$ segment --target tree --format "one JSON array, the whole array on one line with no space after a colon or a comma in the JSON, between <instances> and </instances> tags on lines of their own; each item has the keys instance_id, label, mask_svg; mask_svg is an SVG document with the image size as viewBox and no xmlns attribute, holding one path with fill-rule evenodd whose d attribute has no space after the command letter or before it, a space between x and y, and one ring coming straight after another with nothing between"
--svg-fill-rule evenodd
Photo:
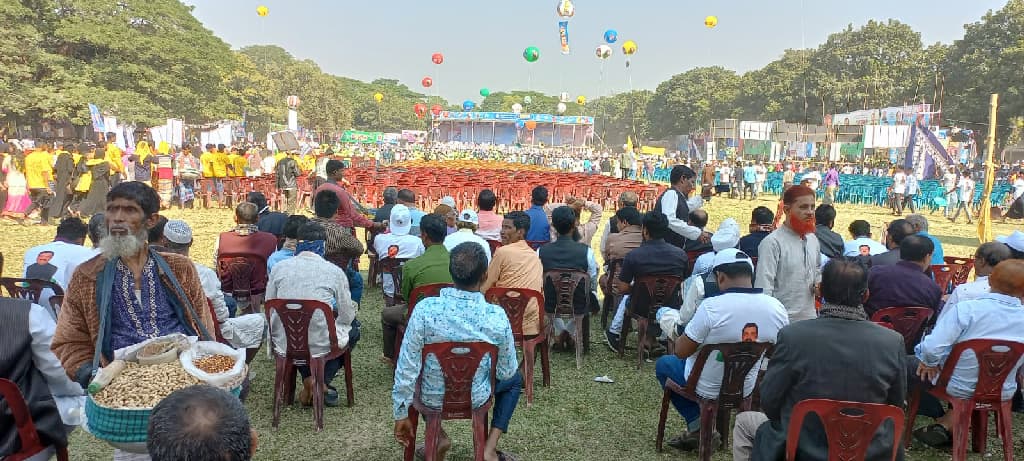
<instances>
[{"instance_id":1,"label":"tree","mask_svg":"<svg viewBox=\"0 0 1024 461\"><path fill-rule=\"evenodd\" d=\"M642 90L629 93L621 93L592 100L585 108L586 115L595 116L595 133L606 145L617 146L626 143L627 135L636 142L643 143L650 140L650 120L647 114L647 108L655 93L648 90Z\"/></svg>"},{"instance_id":2,"label":"tree","mask_svg":"<svg viewBox=\"0 0 1024 461\"><path fill-rule=\"evenodd\" d=\"M742 76L739 92L736 99L736 105L742 112L743 117L753 120L782 120L790 122L803 122L807 114L807 80L812 50L786 50L783 56L760 69L748 72Z\"/></svg>"},{"instance_id":3,"label":"tree","mask_svg":"<svg viewBox=\"0 0 1024 461\"><path fill-rule=\"evenodd\" d=\"M740 77L733 71L719 66L696 68L681 74L676 75L659 85L646 109L651 121L651 135L657 138L691 133L708 128L712 119L735 117L741 112L735 107L735 100L739 91Z\"/></svg>"}]
</instances>

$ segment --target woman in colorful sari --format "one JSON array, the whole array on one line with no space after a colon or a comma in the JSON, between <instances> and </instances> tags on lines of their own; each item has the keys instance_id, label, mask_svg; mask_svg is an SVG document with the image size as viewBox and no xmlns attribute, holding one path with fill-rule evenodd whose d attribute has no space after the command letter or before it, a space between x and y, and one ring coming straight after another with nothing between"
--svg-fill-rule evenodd
<instances>
[{"instance_id":1,"label":"woman in colorful sari","mask_svg":"<svg viewBox=\"0 0 1024 461\"><path fill-rule=\"evenodd\" d=\"M23 153L17 150L6 157L2 165L2 169L5 175L5 180L4 184L7 191L7 200L2 213L4 217L21 220L25 217L25 212L31 203L25 175L25 159Z\"/></svg>"}]
</instances>

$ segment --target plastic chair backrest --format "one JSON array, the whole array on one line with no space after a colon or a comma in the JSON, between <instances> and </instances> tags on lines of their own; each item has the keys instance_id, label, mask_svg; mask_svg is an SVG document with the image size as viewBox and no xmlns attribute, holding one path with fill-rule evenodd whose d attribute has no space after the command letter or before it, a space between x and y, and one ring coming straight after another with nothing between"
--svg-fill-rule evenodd
<instances>
[{"instance_id":1,"label":"plastic chair backrest","mask_svg":"<svg viewBox=\"0 0 1024 461\"><path fill-rule=\"evenodd\" d=\"M562 317L572 317L575 313L575 307L574 298L580 284L583 284L585 292L589 292L588 281L589 276L586 272L574 269L556 269L544 272L544 285L550 284L554 289L554 315ZM586 293L586 297L588 304L590 296ZM586 307L582 309L585 311Z\"/></svg>"},{"instance_id":2,"label":"plastic chair backrest","mask_svg":"<svg viewBox=\"0 0 1024 461\"><path fill-rule=\"evenodd\" d=\"M539 292L530 289L516 288L492 287L486 292L485 297L488 302L494 304L501 306L504 310L510 322L515 340L520 341L524 338L524 315L531 299L535 300L539 308L544 305L543 295ZM544 317L543 314L540 318L539 331L544 331Z\"/></svg>"},{"instance_id":3,"label":"plastic chair backrest","mask_svg":"<svg viewBox=\"0 0 1024 461\"><path fill-rule=\"evenodd\" d=\"M934 279L944 294L948 293L954 277L961 266L958 265L942 264L940 265L932 265L931 269Z\"/></svg>"},{"instance_id":4,"label":"plastic chair backrest","mask_svg":"<svg viewBox=\"0 0 1024 461\"><path fill-rule=\"evenodd\" d=\"M451 283L436 283L423 285L413 288L410 293L410 300L407 301L408 307L408 314L407 318L411 317L414 308L417 303L428 297L439 297L442 289L455 286Z\"/></svg>"},{"instance_id":5,"label":"plastic chair backrest","mask_svg":"<svg viewBox=\"0 0 1024 461\"><path fill-rule=\"evenodd\" d=\"M972 399L979 403L995 404L1001 402L1003 385L1010 373L1016 370L1017 365L1024 352L1024 344L1014 341L990 339L973 339L954 344L934 388L946 390L950 378L963 352L969 350L975 354L979 368L975 391Z\"/></svg>"},{"instance_id":6,"label":"plastic chair backrest","mask_svg":"<svg viewBox=\"0 0 1024 461\"><path fill-rule=\"evenodd\" d=\"M272 329L271 314L276 313L285 332L286 340L286 358L304 361L310 359L309 338L309 326L314 312L318 311L322 312L328 329L331 352L327 355L328 359L339 356L343 351L339 348L335 323L335 315L329 306L323 302L312 300L282 299L271 299L265 301L265 311L267 318L267 324ZM273 337L271 333L269 341L273 342ZM270 348L273 352L273 343Z\"/></svg>"},{"instance_id":7,"label":"plastic chair backrest","mask_svg":"<svg viewBox=\"0 0 1024 461\"><path fill-rule=\"evenodd\" d=\"M878 323L882 322L892 326L890 328L898 332L904 337L905 345L909 348L916 346L922 335L925 326L931 318L934 313L932 309L924 307L890 307L876 311L871 317L871 321Z\"/></svg>"},{"instance_id":8,"label":"plastic chair backrest","mask_svg":"<svg viewBox=\"0 0 1024 461\"><path fill-rule=\"evenodd\" d=\"M222 285L222 289L225 293L229 293L237 299L245 299L252 295L264 292L267 280L266 259L261 256L253 254L231 253L218 254L217 263L218 272Z\"/></svg>"},{"instance_id":9,"label":"plastic chair backrest","mask_svg":"<svg viewBox=\"0 0 1024 461\"><path fill-rule=\"evenodd\" d=\"M786 461L795 460L804 418L810 413L816 413L824 427L828 446L828 460L863 460L876 432L885 421L891 419L894 425L894 438L892 442L892 460L897 458L904 428L904 413L902 409L891 405L853 402L823 399L811 399L800 401L792 410L789 426L787 430L786 451Z\"/></svg>"},{"instance_id":10,"label":"plastic chair backrest","mask_svg":"<svg viewBox=\"0 0 1024 461\"><path fill-rule=\"evenodd\" d=\"M392 278L395 289L395 293L394 298L396 303L400 301L401 296L402 272L402 265L410 259L406 258L396 258L386 257L379 260L380 274L390 274Z\"/></svg>"},{"instance_id":11,"label":"plastic chair backrest","mask_svg":"<svg viewBox=\"0 0 1024 461\"><path fill-rule=\"evenodd\" d=\"M687 271L686 276L692 275L695 265L697 258L706 253L711 251L686 251L687 257Z\"/></svg>"},{"instance_id":12,"label":"plastic chair backrest","mask_svg":"<svg viewBox=\"0 0 1024 461\"><path fill-rule=\"evenodd\" d=\"M490 355L490 369L489 378L492 395L494 390L498 349L495 345L484 342L445 342L424 345L421 355L421 373L417 380L414 398L414 402L420 402L423 373L428 356L433 355L438 362L443 376L445 392L441 410L441 419L467 419L472 417L473 407L472 397L473 379L482 362L484 356Z\"/></svg>"},{"instance_id":13,"label":"plastic chair backrest","mask_svg":"<svg viewBox=\"0 0 1024 461\"><path fill-rule=\"evenodd\" d=\"M55 295L50 297L49 298L49 304L52 310L55 317L59 316L62 305L64 301L64 295Z\"/></svg>"},{"instance_id":14,"label":"plastic chair backrest","mask_svg":"<svg viewBox=\"0 0 1024 461\"><path fill-rule=\"evenodd\" d=\"M21 299L25 299L38 304L40 301L42 291L47 288L53 291L55 296L63 296L64 292L62 288L54 282L38 279L12 278L4 277L0 279L0 284L7 292L9 297Z\"/></svg>"},{"instance_id":15,"label":"plastic chair backrest","mask_svg":"<svg viewBox=\"0 0 1024 461\"><path fill-rule=\"evenodd\" d=\"M970 274L974 267L974 258L964 258L953 256L944 256L944 262L948 265L955 265L959 266L958 270L955 272L952 283L953 283L954 287L967 282Z\"/></svg>"},{"instance_id":16,"label":"plastic chair backrest","mask_svg":"<svg viewBox=\"0 0 1024 461\"><path fill-rule=\"evenodd\" d=\"M491 240L486 240L493 256L494 252L503 245L501 241Z\"/></svg>"},{"instance_id":17,"label":"plastic chair backrest","mask_svg":"<svg viewBox=\"0 0 1024 461\"><path fill-rule=\"evenodd\" d=\"M7 379L0 378L0 394L3 398L5 404L13 418L20 440L20 450L17 455L33 455L45 449L35 427L27 404L21 391L15 383Z\"/></svg>"},{"instance_id":18,"label":"plastic chair backrest","mask_svg":"<svg viewBox=\"0 0 1024 461\"><path fill-rule=\"evenodd\" d=\"M634 316L643 317L652 317L659 307L668 305L668 301L681 289L682 277L670 274L650 274L636 277L630 292L630 310Z\"/></svg>"},{"instance_id":19,"label":"plastic chair backrest","mask_svg":"<svg viewBox=\"0 0 1024 461\"><path fill-rule=\"evenodd\" d=\"M607 275L607 286L604 287L606 293L608 294L612 293L612 288L620 273L622 264L624 260L623 258L615 258L607 261L608 269L606 273Z\"/></svg>"},{"instance_id":20,"label":"plastic chair backrest","mask_svg":"<svg viewBox=\"0 0 1024 461\"><path fill-rule=\"evenodd\" d=\"M769 355L774 345L766 342L741 342L735 343L706 344L701 346L690 376L701 376L704 366L712 352L719 352L715 359L723 362L723 373L719 393L716 399L720 408L734 408L739 406L744 400L743 392L746 379L752 369L761 358ZM690 395L698 395L696 390L699 379L690 379L685 388Z\"/></svg>"}]
</instances>

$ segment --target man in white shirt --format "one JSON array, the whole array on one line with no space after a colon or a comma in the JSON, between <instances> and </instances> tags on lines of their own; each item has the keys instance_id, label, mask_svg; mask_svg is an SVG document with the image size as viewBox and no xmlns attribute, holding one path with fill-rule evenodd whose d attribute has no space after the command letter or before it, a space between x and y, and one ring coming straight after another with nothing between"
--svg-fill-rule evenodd
<instances>
[{"instance_id":1,"label":"man in white shirt","mask_svg":"<svg viewBox=\"0 0 1024 461\"><path fill-rule=\"evenodd\" d=\"M909 207L912 213L916 213L916 205L914 201L920 190L918 180L912 168L905 168L906 183L903 201L901 204L901 210Z\"/></svg>"},{"instance_id":2,"label":"man in white shirt","mask_svg":"<svg viewBox=\"0 0 1024 461\"><path fill-rule=\"evenodd\" d=\"M958 185L958 194L960 198L956 211L949 219L954 223L958 217L961 211L965 211L966 218L969 224L973 224L972 217L973 212L971 208L975 192L975 183L969 170L964 170Z\"/></svg>"},{"instance_id":3,"label":"man in white shirt","mask_svg":"<svg viewBox=\"0 0 1024 461\"><path fill-rule=\"evenodd\" d=\"M944 216L948 217L956 207L958 199L957 190L957 177L956 168L951 165L943 176L942 183L947 204L944 210Z\"/></svg>"},{"instance_id":4,"label":"man in white shirt","mask_svg":"<svg viewBox=\"0 0 1024 461\"><path fill-rule=\"evenodd\" d=\"M884 253L888 250L884 245L879 242L872 239L872 236L870 223L864 220L854 220L849 227L849 231L854 240L844 242L844 256L848 257L863 256L871 256Z\"/></svg>"},{"instance_id":5,"label":"man in white shirt","mask_svg":"<svg viewBox=\"0 0 1024 461\"><path fill-rule=\"evenodd\" d=\"M689 225L688 220L690 211L688 198L690 193L695 189L696 173L691 169L683 165L676 165L670 172L671 187L663 193L657 200L655 209L668 217L670 231L665 239L668 243L685 250L686 240L698 240L702 243L706 243L710 240L711 234L703 231L697 227Z\"/></svg>"},{"instance_id":6,"label":"man in white shirt","mask_svg":"<svg viewBox=\"0 0 1024 461\"><path fill-rule=\"evenodd\" d=\"M726 249L715 254L713 269L721 294L704 300L683 332L675 342L675 355L662 356L656 363L656 376L663 388L668 378L684 387L691 378L690 374L696 361L697 352L700 345L743 342L775 342L779 330L790 322L785 307L777 300L752 287L753 263L749 256L736 249ZM693 450L699 446L700 410L699 404L676 394L672 394L672 403L687 422L688 431L668 441L668 445L685 450ZM705 364L697 386L697 393L703 398L717 398L723 374L723 364L716 360L708 360ZM744 387L744 395L751 395L760 367L760 363L751 369Z\"/></svg>"},{"instance_id":7,"label":"man in white shirt","mask_svg":"<svg viewBox=\"0 0 1024 461\"><path fill-rule=\"evenodd\" d=\"M947 299L942 312L946 312L959 302L976 299L990 292L988 279L996 265L1005 260L1011 259L1011 252L1007 245L997 242L987 242L978 247L974 256L974 263L975 281L962 284L956 287Z\"/></svg>"},{"instance_id":8,"label":"man in white shirt","mask_svg":"<svg viewBox=\"0 0 1024 461\"><path fill-rule=\"evenodd\" d=\"M43 280L53 282L66 291L72 275L80 264L94 257L97 253L83 245L89 228L82 220L76 217L66 217L58 224L55 238L52 242L30 248L24 253L24 278ZM54 293L48 289L44 289L41 294L39 304L50 309L49 299Z\"/></svg>"},{"instance_id":9,"label":"man in white shirt","mask_svg":"<svg viewBox=\"0 0 1024 461\"><path fill-rule=\"evenodd\" d=\"M387 258L412 259L424 254L425 248L420 237L410 235L412 225L410 210L404 205L394 205L389 216L389 233L380 234L375 237L373 242L376 253L381 260ZM395 292L394 280L390 272L381 275L382 289L387 296L393 296Z\"/></svg>"},{"instance_id":10,"label":"man in white shirt","mask_svg":"<svg viewBox=\"0 0 1024 461\"><path fill-rule=\"evenodd\" d=\"M897 169L893 177L893 183L892 187L893 195L893 199L892 206L894 215L901 216L902 214L902 207L904 195L906 191L906 176L902 169Z\"/></svg>"},{"instance_id":11,"label":"man in white shirt","mask_svg":"<svg viewBox=\"0 0 1024 461\"><path fill-rule=\"evenodd\" d=\"M801 184L789 188L783 195L783 211L787 220L762 241L758 248L758 263L756 268L755 287L763 289L765 294L775 297L788 309L790 322L816 318L814 295L815 286L820 280L820 247L815 232L815 221L814 190Z\"/></svg>"},{"instance_id":12,"label":"man in white shirt","mask_svg":"<svg viewBox=\"0 0 1024 461\"><path fill-rule=\"evenodd\" d=\"M479 222L477 213L471 209L465 209L458 215L456 224L458 231L448 235L444 241L444 245L449 252L461 243L468 242L473 242L478 244L484 249L489 265L491 257L490 245L481 237L475 233Z\"/></svg>"}]
</instances>

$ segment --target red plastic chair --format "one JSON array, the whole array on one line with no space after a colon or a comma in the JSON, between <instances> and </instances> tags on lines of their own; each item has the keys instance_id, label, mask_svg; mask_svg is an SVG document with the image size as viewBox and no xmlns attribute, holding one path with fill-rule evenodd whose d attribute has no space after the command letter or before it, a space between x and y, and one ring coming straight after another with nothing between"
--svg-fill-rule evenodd
<instances>
[{"instance_id":1,"label":"red plastic chair","mask_svg":"<svg viewBox=\"0 0 1024 461\"><path fill-rule=\"evenodd\" d=\"M900 333L904 338L907 353L912 355L916 345L920 342L924 328L934 313L932 309L924 307L889 307L875 312L871 317L871 321L881 324Z\"/></svg>"},{"instance_id":2,"label":"red plastic chair","mask_svg":"<svg viewBox=\"0 0 1024 461\"><path fill-rule=\"evenodd\" d=\"M484 342L447 342L424 345L421 356L421 370L425 368L427 357L432 354L437 360L443 375L445 392L441 409L426 407L421 400L422 373L417 380L413 403L408 415L411 422L414 440L416 435L420 413L424 416L426 423L425 447L426 461L433 461L437 459L435 455L441 432L441 424L443 420L472 419L474 446L474 461L483 461L488 429L488 412L493 402L492 398L495 385L496 367L498 350L497 346ZM473 379L485 355L490 355L490 380L491 396L481 406L474 408L472 400L472 387ZM415 440L405 448L404 461L411 461L415 458Z\"/></svg>"},{"instance_id":3,"label":"red plastic chair","mask_svg":"<svg viewBox=\"0 0 1024 461\"><path fill-rule=\"evenodd\" d=\"M270 335L270 347L275 356L275 376L272 427L276 429L279 424L282 402L291 405L294 401L294 394L297 370L296 365L307 365L314 380L313 409L315 430L319 432L323 430L323 419L324 397L320 389L325 385L324 366L326 361L342 357L345 373L347 403L350 407L354 404L351 351L348 347L343 349L338 347L334 313L328 305L322 302L311 300L273 299L266 302L267 325L272 328L271 315L276 313L286 334L286 355L277 354L273 344L273 335ZM330 352L324 356L311 357L309 346L309 326L313 313L318 311L322 313L327 324L331 346Z\"/></svg>"},{"instance_id":4,"label":"red plastic chair","mask_svg":"<svg viewBox=\"0 0 1024 461\"><path fill-rule=\"evenodd\" d=\"M420 301L428 297L436 297L440 295L440 291L444 288L453 287L453 283L436 283L423 285L413 288L410 293L410 299L407 303L407 311L406 320L411 318L415 305ZM407 326L399 324L397 328L394 351L396 355L400 352L402 343ZM396 284L396 294L398 289Z\"/></svg>"},{"instance_id":5,"label":"red plastic chair","mask_svg":"<svg viewBox=\"0 0 1024 461\"><path fill-rule=\"evenodd\" d=\"M964 258L953 256L944 256L944 262L948 265L956 265L960 267L956 272L953 278L953 288L967 282L970 274L974 267L974 258Z\"/></svg>"},{"instance_id":6,"label":"red plastic chair","mask_svg":"<svg viewBox=\"0 0 1024 461\"><path fill-rule=\"evenodd\" d=\"M259 306L262 302L268 278L268 273L266 269L266 258L257 254L234 253L222 253L217 256L217 271L222 284L222 291L232 296L237 303L241 312L246 313L258 312Z\"/></svg>"},{"instance_id":7,"label":"red plastic chair","mask_svg":"<svg viewBox=\"0 0 1024 461\"><path fill-rule=\"evenodd\" d=\"M390 307L402 302L401 287L403 270L402 266L409 258L394 258L386 257L378 261L378 273L382 276L388 273L392 277L394 289L394 293L391 297L382 292L385 306Z\"/></svg>"},{"instance_id":8,"label":"red plastic chair","mask_svg":"<svg viewBox=\"0 0 1024 461\"><path fill-rule=\"evenodd\" d=\"M37 304L40 302L42 292L45 288L53 291L53 296L62 296L65 294L62 288L57 284L50 281L35 279L1 277L0 284L7 292L9 297L21 299L25 299Z\"/></svg>"},{"instance_id":9,"label":"red plastic chair","mask_svg":"<svg viewBox=\"0 0 1024 461\"><path fill-rule=\"evenodd\" d=\"M492 256L496 251L496 250L502 246L503 246L502 242L501 241L493 240L486 240L489 246Z\"/></svg>"},{"instance_id":10,"label":"red plastic chair","mask_svg":"<svg viewBox=\"0 0 1024 461\"><path fill-rule=\"evenodd\" d=\"M550 386L550 365L549 350L550 346L546 332L545 316L540 314L544 305L544 299L542 294L534 290L517 288L509 288L493 287L486 292L485 297L488 302L501 306L508 317L512 328L515 344L522 348L524 357L523 364L523 375L526 385L527 406L532 405L534 385L533 381L536 349L540 346L543 383L545 387ZM538 305L538 330L539 334L529 339L524 333L524 315L531 299Z\"/></svg>"},{"instance_id":11,"label":"red plastic chair","mask_svg":"<svg viewBox=\"0 0 1024 461\"><path fill-rule=\"evenodd\" d=\"M941 264L943 265L932 265L931 269L935 282L937 283L943 294L947 294L951 292L954 277L960 269L961 266L957 265Z\"/></svg>"},{"instance_id":12,"label":"red plastic chair","mask_svg":"<svg viewBox=\"0 0 1024 461\"><path fill-rule=\"evenodd\" d=\"M711 353L717 351L716 357L723 362L723 374L718 397L714 399L701 398L696 390L699 379L691 379L685 388L669 378L665 386L656 437L656 449L662 452L666 421L672 392L698 403L700 407L700 436L699 461L711 461L712 451L711 442L716 424L723 445L727 442L729 431L730 410L749 411L752 407L752 395L744 397L743 393L746 378L761 358L769 356L773 346L771 343L740 342L702 345L691 373L690 377L699 377Z\"/></svg>"},{"instance_id":13,"label":"red plastic chair","mask_svg":"<svg viewBox=\"0 0 1024 461\"><path fill-rule=\"evenodd\" d=\"M793 408L787 433L786 450L786 461L795 461L804 419L810 413L816 413L824 427L828 446L828 459L845 461L864 460L871 441L879 427L887 420L892 419L894 426L894 436L892 444L892 459L895 461L898 455L900 442L904 427L904 413L901 408L889 405L821 399L802 400Z\"/></svg>"},{"instance_id":14,"label":"red plastic chair","mask_svg":"<svg viewBox=\"0 0 1024 461\"><path fill-rule=\"evenodd\" d=\"M689 277L692 274L695 267L696 260L702 255L712 251L687 251L687 267L685 277Z\"/></svg>"},{"instance_id":15,"label":"red plastic chair","mask_svg":"<svg viewBox=\"0 0 1024 461\"><path fill-rule=\"evenodd\" d=\"M635 319L637 323L638 337L638 353L637 370L641 369L643 364L644 350L648 333L648 326L651 321L656 322L656 315L658 307L667 305L669 299L679 292L682 281L681 277L669 274L652 274L636 277L630 293L630 298L620 336L619 354L620 358L624 356L624 351L631 324L630 319Z\"/></svg>"},{"instance_id":16,"label":"red plastic chair","mask_svg":"<svg viewBox=\"0 0 1024 461\"><path fill-rule=\"evenodd\" d=\"M22 393L15 383L7 379L0 378L0 395L12 415L20 439L20 451L5 456L4 461L23 461L45 450L47 447L43 445L34 424L26 402ZM67 446L57 446L56 449L58 461L67 461L69 458Z\"/></svg>"},{"instance_id":17,"label":"red plastic chair","mask_svg":"<svg viewBox=\"0 0 1024 461\"><path fill-rule=\"evenodd\" d=\"M1006 340L974 339L954 344L935 385L925 390L938 399L949 402L956 422L952 430L953 442L953 460L966 460L968 431L973 435L972 445L975 452L984 452L987 439L988 411L996 411L998 431L1003 442L1004 460L1013 460L1013 450L1011 399L1002 400L1002 386L1012 372L1018 371L1016 366L1024 353L1024 344ZM957 398L946 393L949 380L963 352L969 350L978 358L979 373L974 395L970 398ZM911 433L919 406L922 388L916 386L909 402L906 445L909 449L911 442Z\"/></svg>"},{"instance_id":18,"label":"red plastic chair","mask_svg":"<svg viewBox=\"0 0 1024 461\"><path fill-rule=\"evenodd\" d=\"M555 339L550 336L554 334L553 326L555 318L573 319L575 327L574 340L576 352L576 361L577 369L581 369L584 343L588 340L584 333L585 314L588 309L590 298L589 275L583 271L571 269L556 269L544 272L544 286L553 288L554 298L554 312L546 314L547 318L547 333L549 345L554 344ZM581 310L584 314L578 314L574 301L575 295L581 284L586 297L586 304Z\"/></svg>"},{"instance_id":19,"label":"red plastic chair","mask_svg":"<svg viewBox=\"0 0 1024 461\"><path fill-rule=\"evenodd\" d=\"M613 316L618 306L618 301L622 296L614 294L614 281L618 279L620 273L623 260L622 258L618 258L607 261L608 268L606 274L607 278L606 282L602 288L604 295L601 308L601 321L602 329L606 330L608 326L608 321L609 315Z\"/></svg>"}]
</instances>

